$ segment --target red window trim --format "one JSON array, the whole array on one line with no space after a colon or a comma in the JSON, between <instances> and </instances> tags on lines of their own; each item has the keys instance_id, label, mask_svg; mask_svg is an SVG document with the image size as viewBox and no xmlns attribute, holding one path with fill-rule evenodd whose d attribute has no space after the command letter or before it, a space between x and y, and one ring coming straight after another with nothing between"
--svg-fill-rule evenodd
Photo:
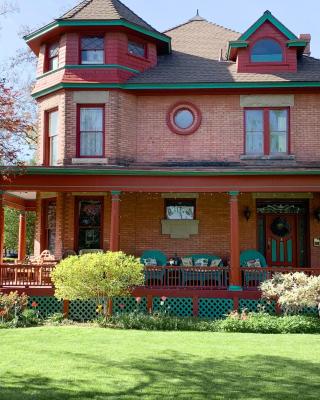
<instances>
[{"instance_id":1,"label":"red window trim","mask_svg":"<svg viewBox=\"0 0 320 400\"><path fill-rule=\"evenodd\" d=\"M104 197L100 196L77 196L75 197L74 208L74 247L75 251L79 252L79 207L80 201L87 200L92 200L101 201L102 206L101 211L101 220L100 229L101 233L100 238L100 248L103 249L104 239Z\"/></svg>"},{"instance_id":2,"label":"red window trim","mask_svg":"<svg viewBox=\"0 0 320 400\"><path fill-rule=\"evenodd\" d=\"M148 43L140 39L138 39L134 37L128 37L127 40L127 54L131 57L133 57L141 60L148 61L149 57L149 54ZM140 56L136 54L133 54L129 52L129 44L130 42L138 44L143 46L144 48L144 56Z\"/></svg>"},{"instance_id":3,"label":"red window trim","mask_svg":"<svg viewBox=\"0 0 320 400\"><path fill-rule=\"evenodd\" d=\"M105 116L105 104L77 104L77 123L76 144L76 157L79 158L93 158L91 159L100 158L105 158L105 154L106 152L105 147L106 137L106 129L105 125L106 121ZM81 108L102 108L103 112L103 127L102 136L103 134L102 143L102 154L99 156L81 156L80 153L80 112Z\"/></svg>"},{"instance_id":4,"label":"red window trim","mask_svg":"<svg viewBox=\"0 0 320 400\"><path fill-rule=\"evenodd\" d=\"M105 33L99 32L87 32L89 33L79 35L78 45L79 49L79 65L102 65L107 63L106 60L106 37ZM82 61L82 40L83 38L92 37L100 37L98 36L103 37L104 41L104 45L103 50L104 51L103 64L83 64Z\"/></svg>"},{"instance_id":5,"label":"red window trim","mask_svg":"<svg viewBox=\"0 0 320 400\"><path fill-rule=\"evenodd\" d=\"M49 50L52 45L57 44L58 46L58 62L59 64L60 46L60 39L55 39L57 40L50 41L50 42L46 44L45 53L44 73L52 71L54 71L57 69L50 69L50 63Z\"/></svg>"},{"instance_id":6,"label":"red window trim","mask_svg":"<svg viewBox=\"0 0 320 400\"><path fill-rule=\"evenodd\" d=\"M291 137L290 130L291 132L290 113L290 107L246 107L243 114L244 122L244 154L249 155L256 156L254 155L260 156L264 156L291 155ZM287 123L287 153L270 153L270 128L269 111L273 110L286 110L288 118ZM259 110L263 111L263 153L259 154L247 153L246 144L246 112L251 110Z\"/></svg>"},{"instance_id":7,"label":"red window trim","mask_svg":"<svg viewBox=\"0 0 320 400\"><path fill-rule=\"evenodd\" d=\"M54 107L54 108L47 110L44 111L44 127L43 154L43 165L45 166L49 166L50 164L50 149L49 122L50 114L54 112L59 112L59 108L58 107ZM58 131L58 135L59 137L59 133ZM59 119L59 114L58 117Z\"/></svg>"},{"instance_id":8,"label":"red window trim","mask_svg":"<svg viewBox=\"0 0 320 400\"><path fill-rule=\"evenodd\" d=\"M170 107L167 113L167 125L172 132L181 135L190 135L194 133L198 130L201 125L202 121L202 115L200 109L194 104L190 102L177 102ZM175 123L174 119L177 112L184 109L190 111L194 117L194 121L192 125L188 128L184 129L178 127Z\"/></svg>"}]
</instances>

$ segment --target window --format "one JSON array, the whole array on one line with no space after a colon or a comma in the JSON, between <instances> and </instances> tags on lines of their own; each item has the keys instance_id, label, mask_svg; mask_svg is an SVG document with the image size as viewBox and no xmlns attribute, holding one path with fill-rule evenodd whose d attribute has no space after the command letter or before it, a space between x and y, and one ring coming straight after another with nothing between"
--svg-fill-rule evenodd
<instances>
[{"instance_id":1,"label":"window","mask_svg":"<svg viewBox=\"0 0 320 400\"><path fill-rule=\"evenodd\" d=\"M44 221L45 227L44 225L45 231L45 243L43 243L43 250L46 249L50 250L50 252L54 254L55 253L56 241L56 200L44 200L43 203L44 217L45 215Z\"/></svg>"},{"instance_id":2,"label":"window","mask_svg":"<svg viewBox=\"0 0 320 400\"><path fill-rule=\"evenodd\" d=\"M80 106L79 111L79 144L78 157L102 157L104 154L104 106Z\"/></svg>"},{"instance_id":3,"label":"window","mask_svg":"<svg viewBox=\"0 0 320 400\"><path fill-rule=\"evenodd\" d=\"M53 43L55 44L51 44L48 48L48 71L56 70L58 68L59 64L59 43Z\"/></svg>"},{"instance_id":4,"label":"window","mask_svg":"<svg viewBox=\"0 0 320 400\"><path fill-rule=\"evenodd\" d=\"M102 240L102 223L103 207L103 203L101 199L79 199L78 204L78 250L87 249L100 249Z\"/></svg>"},{"instance_id":5,"label":"window","mask_svg":"<svg viewBox=\"0 0 320 400\"><path fill-rule=\"evenodd\" d=\"M55 166L57 165L58 157L58 111L57 110L48 112L48 130L49 150L49 158L48 156L47 161L51 166Z\"/></svg>"},{"instance_id":6,"label":"window","mask_svg":"<svg viewBox=\"0 0 320 400\"><path fill-rule=\"evenodd\" d=\"M287 154L289 151L288 147L289 133L289 109L275 109L263 108L261 109L249 109L245 110L246 147L246 154L262 155L277 154Z\"/></svg>"},{"instance_id":7,"label":"window","mask_svg":"<svg viewBox=\"0 0 320 400\"><path fill-rule=\"evenodd\" d=\"M90 36L81 38L81 64L104 64L105 57L104 56L104 36Z\"/></svg>"},{"instance_id":8,"label":"window","mask_svg":"<svg viewBox=\"0 0 320 400\"><path fill-rule=\"evenodd\" d=\"M128 50L129 54L135 55L141 57L146 57L146 47L144 44L132 41L129 41L128 44Z\"/></svg>"},{"instance_id":9,"label":"window","mask_svg":"<svg viewBox=\"0 0 320 400\"><path fill-rule=\"evenodd\" d=\"M167 114L167 124L171 131L177 134L184 135L188 135L193 133L197 131L201 124L202 117L200 110L196 106L191 103L187 102L181 103L180 102L173 105L169 110Z\"/></svg>"},{"instance_id":10,"label":"window","mask_svg":"<svg viewBox=\"0 0 320 400\"><path fill-rule=\"evenodd\" d=\"M283 52L281 47L275 40L269 39L262 39L255 43L251 51L251 62L283 62Z\"/></svg>"},{"instance_id":11,"label":"window","mask_svg":"<svg viewBox=\"0 0 320 400\"><path fill-rule=\"evenodd\" d=\"M165 209L166 219L171 220L191 220L195 219L195 200L183 200L178 199L180 200L173 199L175 200L167 199L165 205Z\"/></svg>"}]
</instances>

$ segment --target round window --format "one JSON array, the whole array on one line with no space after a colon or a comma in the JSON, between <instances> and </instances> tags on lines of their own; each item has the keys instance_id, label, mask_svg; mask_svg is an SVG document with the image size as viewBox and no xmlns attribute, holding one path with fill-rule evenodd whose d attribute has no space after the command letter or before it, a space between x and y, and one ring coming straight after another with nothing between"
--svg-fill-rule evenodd
<instances>
[{"instance_id":1,"label":"round window","mask_svg":"<svg viewBox=\"0 0 320 400\"><path fill-rule=\"evenodd\" d=\"M191 127L193 125L194 121L194 116L192 112L190 110L186 109L181 109L177 111L174 117L174 123L181 129L187 129Z\"/></svg>"},{"instance_id":2,"label":"round window","mask_svg":"<svg viewBox=\"0 0 320 400\"><path fill-rule=\"evenodd\" d=\"M167 116L167 123L171 131L178 134L184 135L188 135L193 133L200 127L201 123L201 115L200 111L197 107L190 103L177 103L169 109Z\"/></svg>"}]
</instances>

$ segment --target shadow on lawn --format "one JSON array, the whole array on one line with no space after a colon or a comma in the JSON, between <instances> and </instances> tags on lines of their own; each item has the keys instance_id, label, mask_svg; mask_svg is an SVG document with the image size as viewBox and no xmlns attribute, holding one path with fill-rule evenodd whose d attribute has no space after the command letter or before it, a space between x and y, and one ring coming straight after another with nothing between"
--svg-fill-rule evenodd
<instances>
[{"instance_id":1,"label":"shadow on lawn","mask_svg":"<svg viewBox=\"0 0 320 400\"><path fill-rule=\"evenodd\" d=\"M261 356L219 360L210 357L200 361L195 357L185 353L171 352L158 357L146 359L132 359L130 363L115 362L111 363L106 361L106 355L99 357L92 357L82 354L69 353L72 357L78 359L83 367L77 368L79 372L79 379L61 381L41 376L11 374L7 373L0 377L0 400L50 400L54 399L65 400L109 399L114 400L123 399L127 400L150 399L156 400L165 399L189 400L236 399L275 400L298 399L318 399L320 387L319 379L320 371L319 364L309 362L295 361L289 358L269 356ZM96 381L82 379L82 371L90 369L97 371Z\"/></svg>"}]
</instances>

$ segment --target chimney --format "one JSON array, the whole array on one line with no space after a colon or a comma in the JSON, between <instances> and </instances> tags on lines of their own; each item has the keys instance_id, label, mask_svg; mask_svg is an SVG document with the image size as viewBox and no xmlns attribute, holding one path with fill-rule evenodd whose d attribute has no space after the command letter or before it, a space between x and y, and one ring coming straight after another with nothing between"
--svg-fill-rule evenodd
<instances>
[{"instance_id":1,"label":"chimney","mask_svg":"<svg viewBox=\"0 0 320 400\"><path fill-rule=\"evenodd\" d=\"M312 55L311 54L311 48L310 44L311 40L311 35L309 34L300 34L300 35L299 39L307 41L307 44L304 50L303 55L308 56Z\"/></svg>"}]
</instances>

